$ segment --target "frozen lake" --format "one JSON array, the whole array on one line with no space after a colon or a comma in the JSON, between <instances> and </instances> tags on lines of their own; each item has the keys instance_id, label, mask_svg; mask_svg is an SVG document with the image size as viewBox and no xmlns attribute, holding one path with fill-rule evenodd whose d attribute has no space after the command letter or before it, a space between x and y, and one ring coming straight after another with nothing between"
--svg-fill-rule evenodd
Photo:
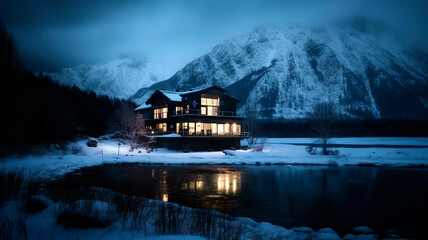
<instances>
[{"instance_id":1,"label":"frozen lake","mask_svg":"<svg viewBox=\"0 0 428 240\"><path fill-rule=\"evenodd\" d=\"M130 164L109 164L94 167L84 168L66 175L61 179L52 183L51 187L71 188L86 186L99 186L108 188L119 192L172 202L191 207L216 209L234 216L247 217L260 221L264 221L289 228L294 227L306 226L314 228L331 227L338 233L349 232L350 227L367 226L372 228L379 234L394 232L403 237L424 238L428 219L428 170L412 168L305 166L242 166L235 167L225 166L177 166Z\"/></svg>"}]
</instances>

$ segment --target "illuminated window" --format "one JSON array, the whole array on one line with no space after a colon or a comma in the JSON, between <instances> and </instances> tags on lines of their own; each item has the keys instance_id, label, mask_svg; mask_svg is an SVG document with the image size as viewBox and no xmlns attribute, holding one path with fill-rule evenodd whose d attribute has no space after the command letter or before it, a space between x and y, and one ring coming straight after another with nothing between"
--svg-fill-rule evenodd
<instances>
[{"instance_id":1,"label":"illuminated window","mask_svg":"<svg viewBox=\"0 0 428 240\"><path fill-rule=\"evenodd\" d=\"M218 134L220 135L224 135L224 124L218 124Z\"/></svg>"},{"instance_id":2,"label":"illuminated window","mask_svg":"<svg viewBox=\"0 0 428 240\"><path fill-rule=\"evenodd\" d=\"M160 123L156 124L156 129L162 131L166 132L167 130L167 124L165 123Z\"/></svg>"},{"instance_id":3,"label":"illuminated window","mask_svg":"<svg viewBox=\"0 0 428 240\"><path fill-rule=\"evenodd\" d=\"M179 134L180 128L180 123L176 123L176 133Z\"/></svg>"},{"instance_id":4,"label":"illuminated window","mask_svg":"<svg viewBox=\"0 0 428 240\"><path fill-rule=\"evenodd\" d=\"M216 123L212 123L211 126L212 133L213 135L217 135L217 124Z\"/></svg>"},{"instance_id":5,"label":"illuminated window","mask_svg":"<svg viewBox=\"0 0 428 240\"><path fill-rule=\"evenodd\" d=\"M233 123L232 126L232 133L235 135L239 135L241 132L241 125L239 124Z\"/></svg>"},{"instance_id":6,"label":"illuminated window","mask_svg":"<svg viewBox=\"0 0 428 240\"><path fill-rule=\"evenodd\" d=\"M177 106L175 108L176 115L182 114L183 112L183 107Z\"/></svg>"},{"instance_id":7,"label":"illuminated window","mask_svg":"<svg viewBox=\"0 0 428 240\"><path fill-rule=\"evenodd\" d=\"M203 123L203 131L204 135L210 135L212 134L211 125L210 123Z\"/></svg>"},{"instance_id":8,"label":"illuminated window","mask_svg":"<svg viewBox=\"0 0 428 240\"><path fill-rule=\"evenodd\" d=\"M155 108L154 111L154 119L156 119L167 118L168 108L166 107L162 107L164 108Z\"/></svg>"},{"instance_id":9,"label":"illuminated window","mask_svg":"<svg viewBox=\"0 0 428 240\"><path fill-rule=\"evenodd\" d=\"M196 133L199 134L201 133L202 128L202 124L203 123L200 122L196 123Z\"/></svg>"},{"instance_id":10,"label":"illuminated window","mask_svg":"<svg viewBox=\"0 0 428 240\"><path fill-rule=\"evenodd\" d=\"M195 132L195 123L194 122L190 122L189 125L189 135L193 135Z\"/></svg>"},{"instance_id":11,"label":"illuminated window","mask_svg":"<svg viewBox=\"0 0 428 240\"><path fill-rule=\"evenodd\" d=\"M237 131L236 123L233 123L232 126L232 132L235 134Z\"/></svg>"},{"instance_id":12,"label":"illuminated window","mask_svg":"<svg viewBox=\"0 0 428 240\"><path fill-rule=\"evenodd\" d=\"M201 114L206 115L216 116L218 115L219 107L219 98L217 97L202 97L201 100Z\"/></svg>"},{"instance_id":13,"label":"illuminated window","mask_svg":"<svg viewBox=\"0 0 428 240\"><path fill-rule=\"evenodd\" d=\"M227 134L230 132L230 124L228 123L226 123L224 127L224 131L226 135Z\"/></svg>"}]
</instances>

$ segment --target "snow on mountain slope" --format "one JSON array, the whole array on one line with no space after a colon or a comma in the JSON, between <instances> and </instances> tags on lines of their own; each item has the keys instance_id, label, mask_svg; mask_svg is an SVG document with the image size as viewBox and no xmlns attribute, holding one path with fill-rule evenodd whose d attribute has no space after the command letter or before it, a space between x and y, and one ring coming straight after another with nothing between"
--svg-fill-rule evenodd
<instances>
[{"instance_id":1,"label":"snow on mountain slope","mask_svg":"<svg viewBox=\"0 0 428 240\"><path fill-rule=\"evenodd\" d=\"M113 97L128 98L135 93L136 90L143 87L147 87L167 77L164 73L162 68L153 64L142 58L131 56L124 56L122 57L103 64L91 65L80 65L70 68L64 68L61 72L48 74L56 81L61 84L71 86L76 86L84 90L92 90L98 94L105 94Z\"/></svg>"},{"instance_id":2,"label":"snow on mountain slope","mask_svg":"<svg viewBox=\"0 0 428 240\"><path fill-rule=\"evenodd\" d=\"M259 28L246 35L240 36L217 45L211 52L191 62L169 79L139 90L131 99L141 104L155 89L180 90L216 85L226 88L230 94L242 100L241 107L248 103L256 105L261 118L281 118L292 119L305 117L315 103L322 101L334 101L344 116L352 118L428 118L428 53L413 48L404 42L384 25L361 19L354 20L322 28L284 27L268 26Z\"/></svg>"}]
</instances>

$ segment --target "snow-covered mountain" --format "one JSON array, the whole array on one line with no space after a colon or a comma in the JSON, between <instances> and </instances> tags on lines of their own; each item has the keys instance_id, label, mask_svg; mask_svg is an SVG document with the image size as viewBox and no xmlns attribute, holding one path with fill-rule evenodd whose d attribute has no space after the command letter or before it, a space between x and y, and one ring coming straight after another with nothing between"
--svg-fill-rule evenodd
<instances>
[{"instance_id":1,"label":"snow-covered mountain","mask_svg":"<svg viewBox=\"0 0 428 240\"><path fill-rule=\"evenodd\" d=\"M209 53L191 62L169 79L139 90L131 99L141 104L155 89L180 90L216 85L226 88L228 93L242 100L241 107L248 103L257 106L261 118L282 118L291 119L305 117L315 103L322 101L332 101L337 103L343 115L352 118L428 118L428 54L407 44L384 25L365 20L358 19L323 28L287 27L268 26L259 28L247 34L225 41L217 46Z\"/></svg>"},{"instance_id":2,"label":"snow-covered mountain","mask_svg":"<svg viewBox=\"0 0 428 240\"><path fill-rule=\"evenodd\" d=\"M143 58L132 56L123 56L121 57L103 64L91 65L80 65L70 68L64 68L61 72L48 74L56 81L63 85L76 86L84 90L92 90L98 94L105 94L113 97L128 98L134 94L136 90L143 87L147 87L157 82L166 78L163 70L160 66L152 64Z\"/></svg>"}]
</instances>

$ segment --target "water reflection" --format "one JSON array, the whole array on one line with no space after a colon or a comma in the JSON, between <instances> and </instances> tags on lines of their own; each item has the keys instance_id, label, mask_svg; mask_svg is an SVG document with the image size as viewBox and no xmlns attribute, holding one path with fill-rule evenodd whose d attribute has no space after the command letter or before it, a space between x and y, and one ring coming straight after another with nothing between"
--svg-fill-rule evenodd
<instances>
[{"instance_id":1,"label":"water reflection","mask_svg":"<svg viewBox=\"0 0 428 240\"><path fill-rule=\"evenodd\" d=\"M168 194L162 194L162 201L167 202L168 202Z\"/></svg>"},{"instance_id":2,"label":"water reflection","mask_svg":"<svg viewBox=\"0 0 428 240\"><path fill-rule=\"evenodd\" d=\"M428 210L426 206L428 199L428 175L424 169L406 169L363 167L288 166L249 167L179 166L164 166L104 165L97 168L89 168L80 171L81 175L71 174L61 182L82 186L103 186L113 190L193 207L204 208L211 208L237 216L249 217L259 221L266 221L287 227L301 226L322 227L341 225L352 226L366 225L412 232L423 231L423 224L427 222Z\"/></svg>"},{"instance_id":3,"label":"water reflection","mask_svg":"<svg viewBox=\"0 0 428 240\"><path fill-rule=\"evenodd\" d=\"M241 172L229 172L225 173L222 173L217 175L217 192L220 194L237 194L241 189Z\"/></svg>"},{"instance_id":4,"label":"water reflection","mask_svg":"<svg viewBox=\"0 0 428 240\"><path fill-rule=\"evenodd\" d=\"M163 170L156 173L155 169L152 169L151 174L152 172L152 178L156 181L157 191L155 191L154 197L155 199L159 199L165 202L168 202L168 188L167 175L167 171Z\"/></svg>"}]
</instances>

